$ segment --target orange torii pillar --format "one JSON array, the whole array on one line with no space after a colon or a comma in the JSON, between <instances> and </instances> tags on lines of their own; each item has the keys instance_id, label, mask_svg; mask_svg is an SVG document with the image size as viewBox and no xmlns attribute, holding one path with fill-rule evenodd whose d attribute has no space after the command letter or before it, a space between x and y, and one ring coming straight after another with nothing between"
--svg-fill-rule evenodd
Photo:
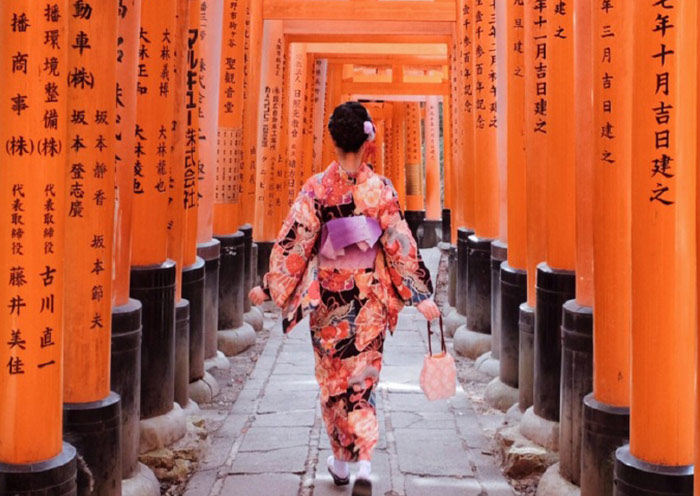
<instances>
[{"instance_id":1,"label":"orange torii pillar","mask_svg":"<svg viewBox=\"0 0 700 496\"><path fill-rule=\"evenodd\" d=\"M335 147L327 127L331 116L335 108L342 103L342 96L340 93L343 65L338 63L329 63L327 69L324 108L324 113L322 141L322 158L319 172L325 170L335 158Z\"/></svg>"},{"instance_id":2,"label":"orange torii pillar","mask_svg":"<svg viewBox=\"0 0 700 496\"><path fill-rule=\"evenodd\" d=\"M387 107L386 106L389 118L384 121L384 165L382 174L391 180L395 173L394 168L395 164L394 155L393 130L393 104L388 102Z\"/></svg>"},{"instance_id":3,"label":"orange torii pillar","mask_svg":"<svg viewBox=\"0 0 700 496\"><path fill-rule=\"evenodd\" d=\"M110 0L95 5L86 11L74 6L68 24L67 114L62 117L68 118L67 180L68 202L65 225L65 237L72 242L66 247L64 313L65 336L64 347L64 438L74 446L92 474L92 479L78 478L78 492L91 491L107 495L121 495L121 472L120 437L121 415L119 395L110 391L110 358L114 212L115 166L116 84L117 0ZM43 286L50 290L55 288L55 269L48 265L41 275Z\"/></svg>"},{"instance_id":4,"label":"orange torii pillar","mask_svg":"<svg viewBox=\"0 0 700 496\"><path fill-rule=\"evenodd\" d=\"M140 32L137 89L137 118L134 132L135 136L133 178L133 207L139 221L132 224L132 259L130 295L142 303L141 392L141 428L140 453L161 447L183 436L186 431L185 415L179 405L174 405L175 349L175 288L176 276L175 263L167 257L169 163L171 156L169 152L173 117L174 93L172 68L176 19L176 0L169 0L164 3L143 2Z\"/></svg>"},{"instance_id":5,"label":"orange torii pillar","mask_svg":"<svg viewBox=\"0 0 700 496\"><path fill-rule=\"evenodd\" d=\"M244 160L242 180L242 204L248 206L239 213L239 220L245 225L240 229L244 232L246 255L246 290L244 296L245 320L258 329L260 325L255 321L260 319L262 312L256 308L252 308L248 293L249 289L258 284L259 274L257 269L258 265L258 246L254 241L253 225L255 221L257 140L260 81L261 68L260 59L262 47L263 26L262 3L247 1L245 15L244 68L245 80L243 90L243 142ZM258 314L256 319L254 313Z\"/></svg>"},{"instance_id":6,"label":"orange torii pillar","mask_svg":"<svg viewBox=\"0 0 700 496\"><path fill-rule=\"evenodd\" d=\"M134 170L136 158L136 147L137 89L139 38L141 22L141 0L131 0L121 3L118 12L116 67L117 88L115 121L116 125L115 153L116 157L115 190L116 203L113 255L112 325L110 382L112 390L121 396L121 458L122 480L131 479L139 475L143 481L149 479L152 483L151 494L159 493L159 484L146 466L138 462L140 431L139 419L140 415L141 323L141 302L129 297L130 273L131 260L134 187Z\"/></svg>"},{"instance_id":7,"label":"orange torii pillar","mask_svg":"<svg viewBox=\"0 0 700 496\"><path fill-rule=\"evenodd\" d=\"M426 248L436 247L440 239L439 232L442 225L441 184L440 149L440 104L438 96L429 96L426 101L425 132L425 166L426 186L425 190L426 206L425 219L423 223L423 235L421 247Z\"/></svg>"},{"instance_id":8,"label":"orange torii pillar","mask_svg":"<svg viewBox=\"0 0 700 496\"><path fill-rule=\"evenodd\" d=\"M584 13L592 17L590 32L594 41L588 48L589 64L580 71L590 71L593 84L593 121L588 132L594 140L587 155L593 162L593 252L595 272L594 284L593 393L584 398L580 487L583 496L613 496L613 452L626 443L629 435L631 290L631 223L632 109L633 5L624 3L617 9L603 10L587 6ZM601 133L609 126L613 133Z\"/></svg>"},{"instance_id":9,"label":"orange torii pillar","mask_svg":"<svg viewBox=\"0 0 700 496\"><path fill-rule=\"evenodd\" d=\"M325 105L326 101L325 97L326 93L328 72L328 59L316 60L315 67L314 87L313 122L313 152L312 156L313 164L313 173L318 173L322 171L324 167L322 161L323 151L323 144L326 127L325 119L326 115Z\"/></svg>"},{"instance_id":10,"label":"orange torii pillar","mask_svg":"<svg viewBox=\"0 0 700 496\"><path fill-rule=\"evenodd\" d=\"M547 37L547 10L538 0L527 0L524 5L524 95L525 111L524 127L526 184L527 254L527 303L520 306L519 321L520 338L519 347L519 409L524 411L533 405L535 308L536 302L536 281L537 265L545 259L546 245L546 213L544 201L547 164L548 123L546 110L548 103L548 55L549 41Z\"/></svg>"},{"instance_id":11,"label":"orange torii pillar","mask_svg":"<svg viewBox=\"0 0 700 496\"><path fill-rule=\"evenodd\" d=\"M186 96L187 47L189 42L189 26L190 4L189 0L177 0L176 9L176 24L173 32L172 71L170 90L173 94L172 104L173 118L170 137L168 218L168 257L175 262L176 272L176 290L175 294L176 306L175 333L175 400L184 410L191 406L189 398L190 356L190 315L192 306L190 300L183 297L184 249L187 210L184 202L185 176L186 124L187 119Z\"/></svg>"},{"instance_id":12,"label":"orange torii pillar","mask_svg":"<svg viewBox=\"0 0 700 496\"><path fill-rule=\"evenodd\" d=\"M204 158L205 176L216 171L212 201L214 210L212 232L221 247L218 289L218 349L228 356L236 355L255 343L255 332L252 326L244 321L245 297L246 236L240 228L240 180L243 164L243 100L245 41L245 17L246 1L240 0L213 4L216 10L210 12L209 20L218 26L214 29L206 28L203 43L205 57L203 73L204 101L202 124L205 150L211 146L216 160L216 167L207 172L208 161ZM200 215L199 241L204 243L211 233L202 231L202 222L209 222ZM217 139L209 138L208 126L216 127L218 134ZM202 200L207 203L206 191ZM220 43L218 47L210 46L216 42Z\"/></svg>"},{"instance_id":13,"label":"orange torii pillar","mask_svg":"<svg viewBox=\"0 0 700 496\"><path fill-rule=\"evenodd\" d=\"M374 159L373 163L375 172L384 176L385 164L386 129L386 123L384 119L375 120L376 133Z\"/></svg>"},{"instance_id":14,"label":"orange torii pillar","mask_svg":"<svg viewBox=\"0 0 700 496\"><path fill-rule=\"evenodd\" d=\"M461 137L459 149L461 161L461 171L459 179L460 200L458 223L457 221L456 260L455 307L457 311L447 320L447 333L454 334L459 327L466 324L467 306L467 241L474 232L474 183L474 151L475 147L474 134L474 84L475 86L473 47L475 0L457 0L457 18L458 64L457 62L459 103L457 111L460 115L458 122L461 128Z\"/></svg>"},{"instance_id":15,"label":"orange torii pillar","mask_svg":"<svg viewBox=\"0 0 700 496\"><path fill-rule=\"evenodd\" d=\"M474 164L474 233L467 238L466 308L467 312L467 323L455 332L455 351L474 360L489 352L491 345L491 244L499 236L499 177L497 139L496 70L496 25L495 2L488 1L474 6L474 36L471 44L474 67Z\"/></svg>"},{"instance_id":16,"label":"orange torii pillar","mask_svg":"<svg viewBox=\"0 0 700 496\"><path fill-rule=\"evenodd\" d=\"M399 201L400 207L405 210L406 206L406 178L405 174L406 146L406 128L405 124L406 110L406 105L400 102L394 105L393 110L394 136L393 140L395 150L394 154L396 163L395 167L396 173L395 178L392 178L393 185L397 193Z\"/></svg>"},{"instance_id":17,"label":"orange torii pillar","mask_svg":"<svg viewBox=\"0 0 700 496\"><path fill-rule=\"evenodd\" d=\"M306 159L304 152L304 95L306 91L307 63L306 45L301 43L290 43L288 53L289 66L288 71L288 80L289 84L287 88L286 103L288 109L286 126L287 130L287 160L285 189L287 203L283 202L283 209L286 216L287 208L291 207L303 185L304 166Z\"/></svg>"},{"instance_id":18,"label":"orange torii pillar","mask_svg":"<svg viewBox=\"0 0 700 496\"><path fill-rule=\"evenodd\" d=\"M185 60L185 65L178 77L178 84L183 84L182 110L178 120L178 131L184 134L184 141L174 159L180 162L178 166L182 175L182 186L179 193L174 197L175 204L183 209L181 233L182 295L190 304L189 327L189 353L188 396L197 403L208 403L219 393L219 386L213 376L206 371L205 362L206 357L205 332L206 304L204 296L205 292L205 275L206 267L203 259L197 255L199 150L200 139L199 126L199 71L201 60L199 55L200 35L199 30L201 6L201 0L187 0L188 7L186 39L183 47ZM213 345L215 357L216 341Z\"/></svg>"},{"instance_id":19,"label":"orange torii pillar","mask_svg":"<svg viewBox=\"0 0 700 496\"><path fill-rule=\"evenodd\" d=\"M546 94L546 109L536 106L529 110L545 113L537 123L547 135L546 155L548 161L537 180L544 183L544 228L545 255L537 265L534 361L534 410L529 410L521 427L527 437L550 449L558 449L558 436L552 434L560 417L561 339L562 305L575 296L575 144L574 121L571 117L571 110L574 106L574 51L573 8L562 9L548 3L545 8L541 2L534 6L535 22L539 22L540 15L545 21L546 40L536 40L535 57L543 57L541 44L546 43L546 59L537 59L533 68L537 73L546 65L546 76L539 80L540 99ZM529 429L534 425L543 427L539 429Z\"/></svg>"},{"instance_id":20,"label":"orange torii pillar","mask_svg":"<svg viewBox=\"0 0 700 496\"><path fill-rule=\"evenodd\" d=\"M3 309L0 321L6 335L0 348L0 398L3 403L3 413L0 419L0 495L26 494L27 488L59 495L76 494L76 452L73 446L62 442L63 356L63 310L65 262L64 228L67 210L66 199L67 113L67 34L69 14L67 1L56 3L54 8L45 13L45 4L27 0L0 3L0 60L6 72L0 93L3 103L0 130L2 165L0 169L0 229L4 239L0 253L0 270L5 280L0 291ZM46 280L42 274L51 275L52 279Z\"/></svg>"},{"instance_id":21,"label":"orange torii pillar","mask_svg":"<svg viewBox=\"0 0 700 496\"><path fill-rule=\"evenodd\" d=\"M278 220L281 203L281 190L276 190L278 158L282 153L281 124L284 89L284 42L283 23L279 21L267 21L264 27L262 69L259 102L259 123L256 172L257 176L254 230L258 246L258 272L261 277L269 270L269 257L280 227Z\"/></svg>"},{"instance_id":22,"label":"orange torii pillar","mask_svg":"<svg viewBox=\"0 0 700 496\"><path fill-rule=\"evenodd\" d=\"M691 371L696 371L696 228L697 122L697 60L698 8L695 2L667 1L635 3L633 8L634 58L633 62L634 88L632 107L631 238L632 262L630 444L616 450L614 495L693 495L695 377Z\"/></svg>"},{"instance_id":23,"label":"orange torii pillar","mask_svg":"<svg viewBox=\"0 0 700 496\"><path fill-rule=\"evenodd\" d=\"M314 96L315 71L316 65L314 54L307 52L305 64L306 70L305 81L305 85L303 93L303 120L302 124L303 142L303 148L302 152L304 159L300 171L302 184L313 175L313 118Z\"/></svg>"},{"instance_id":24,"label":"orange torii pillar","mask_svg":"<svg viewBox=\"0 0 700 496\"><path fill-rule=\"evenodd\" d=\"M560 465L558 474L553 467L545 477L556 479L563 479L576 485L581 485L581 454L583 411L583 398L593 390L593 355L592 351L594 288L593 265L593 167L595 142L593 132L593 93L594 89L592 16L593 6L590 2L577 1L573 5L575 22L565 28L570 32L575 25L573 56L575 124L574 128L575 200L575 259L576 289L575 298L564 303L560 335L562 352L561 366L560 401L561 406L559 439L560 455Z\"/></svg>"},{"instance_id":25,"label":"orange torii pillar","mask_svg":"<svg viewBox=\"0 0 700 496\"><path fill-rule=\"evenodd\" d=\"M442 141L443 147L443 196L442 223L441 227L442 231L441 241L450 244L452 239L452 214L454 198L455 170L454 172L453 144L452 140L453 134L452 116L453 118L451 98L449 95L442 98L443 108L442 122L443 130L443 137Z\"/></svg>"},{"instance_id":26,"label":"orange torii pillar","mask_svg":"<svg viewBox=\"0 0 700 496\"><path fill-rule=\"evenodd\" d=\"M422 227L425 217L424 175L423 164L421 120L422 111L420 102L406 102L406 162L405 166L406 182L406 203L405 218L419 246L422 244Z\"/></svg>"},{"instance_id":27,"label":"orange torii pillar","mask_svg":"<svg viewBox=\"0 0 700 496\"><path fill-rule=\"evenodd\" d=\"M510 1L505 9L504 49L502 53L503 65L499 67L498 79L503 84L498 88L505 104L500 106L504 114L506 133L504 146L507 159L507 236L508 242L507 261L500 263L500 273L497 279L500 284L500 344L498 380L489 385L485 395L486 399L504 409L518 402L519 372L519 316L520 308L527 298L527 223L525 143L524 139L525 123L525 51L524 6Z\"/></svg>"}]
</instances>

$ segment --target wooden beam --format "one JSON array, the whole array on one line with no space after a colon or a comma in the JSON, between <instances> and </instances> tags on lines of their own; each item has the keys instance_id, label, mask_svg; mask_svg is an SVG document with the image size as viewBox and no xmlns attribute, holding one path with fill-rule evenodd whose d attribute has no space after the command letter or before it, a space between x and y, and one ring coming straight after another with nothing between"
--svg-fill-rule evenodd
<instances>
[{"instance_id":1,"label":"wooden beam","mask_svg":"<svg viewBox=\"0 0 700 496\"><path fill-rule=\"evenodd\" d=\"M414 1L400 0L388 2L373 0L264 0L263 13L265 19L286 20L311 20L318 21L351 19L365 21L412 21L455 22L457 9L454 1Z\"/></svg>"},{"instance_id":2,"label":"wooden beam","mask_svg":"<svg viewBox=\"0 0 700 496\"><path fill-rule=\"evenodd\" d=\"M354 41L352 42L337 42L307 43L307 49L309 53L348 54L380 55L381 56L389 55L420 56L434 56L449 57L448 43L398 43L358 42Z\"/></svg>"},{"instance_id":3,"label":"wooden beam","mask_svg":"<svg viewBox=\"0 0 700 496\"><path fill-rule=\"evenodd\" d=\"M354 95L358 94L369 95L449 95L450 90L450 86L448 82L444 83L365 83L343 82L341 86L341 93Z\"/></svg>"},{"instance_id":4,"label":"wooden beam","mask_svg":"<svg viewBox=\"0 0 700 496\"><path fill-rule=\"evenodd\" d=\"M371 33L363 34L332 34L311 33L307 34L287 34L287 38L290 42L311 43L386 43L399 44L403 43L440 44L449 44L452 40L451 36L447 35L419 34L412 33L402 34L375 34Z\"/></svg>"},{"instance_id":5,"label":"wooden beam","mask_svg":"<svg viewBox=\"0 0 700 496\"><path fill-rule=\"evenodd\" d=\"M369 35L378 36L401 35L411 35L415 36L432 35L453 36L451 23L415 21L366 21L351 19L345 20L327 20L322 23L312 20L286 20L284 23L285 35L306 35L315 36L338 35Z\"/></svg>"},{"instance_id":6,"label":"wooden beam","mask_svg":"<svg viewBox=\"0 0 700 496\"><path fill-rule=\"evenodd\" d=\"M449 60L443 56L422 56L400 55L393 54L389 55L346 54L332 53L313 53L315 59L326 59L331 63L344 63L356 65L381 66L386 65L393 65L417 67L440 67L449 64Z\"/></svg>"}]
</instances>

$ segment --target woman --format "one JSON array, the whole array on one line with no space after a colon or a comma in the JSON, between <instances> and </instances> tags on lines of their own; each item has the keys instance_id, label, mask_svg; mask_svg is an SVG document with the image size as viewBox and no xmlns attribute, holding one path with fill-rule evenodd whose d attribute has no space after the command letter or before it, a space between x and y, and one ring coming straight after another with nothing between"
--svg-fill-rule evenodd
<instances>
[{"instance_id":1,"label":"woman","mask_svg":"<svg viewBox=\"0 0 700 496\"><path fill-rule=\"evenodd\" d=\"M375 409L374 394L382 364L382 351L387 328L393 332L399 312L404 304L413 305L428 319L439 318L439 310L430 298L432 291L430 276L400 209L396 192L387 179L375 174L363 160L369 143L374 139L374 126L366 109L360 103L348 102L335 109L328 125L338 157L325 171L310 178L303 187L284 223L270 257L270 270L263 279L263 286L251 290L251 299L257 306L270 297L284 312L283 326L286 333L309 312L317 382L321 389L322 414L333 451L328 461L328 469L336 485L349 484L349 462L360 462L352 495L371 495L371 461L379 430Z\"/></svg>"}]
</instances>

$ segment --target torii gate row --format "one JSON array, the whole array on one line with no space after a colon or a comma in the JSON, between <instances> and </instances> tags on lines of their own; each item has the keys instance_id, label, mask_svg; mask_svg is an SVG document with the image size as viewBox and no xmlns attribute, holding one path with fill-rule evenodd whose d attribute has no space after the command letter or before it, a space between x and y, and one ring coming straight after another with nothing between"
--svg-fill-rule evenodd
<instances>
[{"instance_id":1,"label":"torii gate row","mask_svg":"<svg viewBox=\"0 0 700 496\"><path fill-rule=\"evenodd\" d=\"M1 196L0 229L6 236L0 252L2 345L0 349L0 495L52 489L57 495L75 492L76 447L93 474L97 493L120 494L120 481L144 472L137 455L184 436L189 397L210 401L218 386L206 369L227 364L219 349L230 355L253 342L260 318L243 297L257 275L251 223L257 239L269 244L309 159L287 159L287 150L317 150L311 121L324 121L330 95L361 94L382 98L385 89L354 82L342 89L342 68L331 77L338 89L320 91L315 63L285 50L323 43L326 56L377 43L373 55L425 56L437 44L450 65L451 204L457 232L453 324L456 351L472 356L489 349L498 360L498 382L524 412L520 428L527 437L560 451L560 467L546 474L580 484L584 496L616 494L691 494L695 438L697 294L697 61L698 9L695 2L619 2L609 10L584 1L556 2L321 0L206 1L194 0L74 2L0 2L0 64L7 71L0 89ZM420 144L418 105L406 105L405 140ZM297 85L297 60L307 61L306 74L314 92ZM418 155L419 146L409 145L403 151ZM293 147L300 134L305 145Z\"/></svg>"}]
</instances>

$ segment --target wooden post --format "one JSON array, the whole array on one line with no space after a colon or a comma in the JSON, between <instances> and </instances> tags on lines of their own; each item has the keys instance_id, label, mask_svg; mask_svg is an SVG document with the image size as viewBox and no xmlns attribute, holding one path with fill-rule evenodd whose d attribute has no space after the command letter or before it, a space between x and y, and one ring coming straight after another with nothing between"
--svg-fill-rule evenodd
<instances>
[{"instance_id":1,"label":"wooden post","mask_svg":"<svg viewBox=\"0 0 700 496\"><path fill-rule=\"evenodd\" d=\"M439 100L437 96L428 96L426 103L425 134L425 154L426 186L425 190L426 206L426 219L424 223L424 229L422 247L435 247L439 241L438 233L442 223L442 209L440 153L440 129Z\"/></svg>"},{"instance_id":2,"label":"wooden post","mask_svg":"<svg viewBox=\"0 0 700 496\"><path fill-rule=\"evenodd\" d=\"M593 251L595 274L593 297L595 316L593 340L593 392L584 399L584 419L582 443L581 486L582 496L613 495L613 459L610 455L627 441L629 433L631 289L631 225L632 105L633 9L631 5L625 5L618 9L603 10L589 7L585 13L592 16L592 57L586 57L591 61L594 96L593 105L593 121L588 132L593 139L592 151L580 157L592 159L593 175ZM609 125L615 131L611 134L601 132ZM601 466L600 459L610 460ZM582 72L590 67L581 67Z\"/></svg>"},{"instance_id":3,"label":"wooden post","mask_svg":"<svg viewBox=\"0 0 700 496\"><path fill-rule=\"evenodd\" d=\"M6 73L0 92L4 105L0 122L3 164L0 168L0 189L3 200L0 210L0 231L4 235L0 256L0 271L7 277L0 291L4 308L0 322L7 337L0 348L0 397L5 404L0 422L0 494L15 494L30 484L38 491L55 487L57 474L67 473L59 482L67 485L59 494L75 494L75 448L62 442L63 292L65 272L65 223L68 210L63 192L66 186L66 159L69 146L67 135L67 54L68 2L58 2L45 16L43 4L25 0L0 4L0 60ZM48 43L44 43L44 33L48 33ZM53 276L48 281L41 273Z\"/></svg>"},{"instance_id":4,"label":"wooden post","mask_svg":"<svg viewBox=\"0 0 700 496\"><path fill-rule=\"evenodd\" d=\"M461 145L462 149L461 153L463 169L463 177L461 183L464 215L464 224L457 227L465 227L469 230L473 229L475 220L474 215L475 202L474 193L475 152L474 103L475 92L474 59L474 18L475 0L458 0L458 14L460 20L457 24L457 37L459 44L459 62L461 102L461 123L462 134ZM463 291L466 295L466 285Z\"/></svg>"},{"instance_id":5,"label":"wooden post","mask_svg":"<svg viewBox=\"0 0 700 496\"><path fill-rule=\"evenodd\" d=\"M291 43L289 53L289 62L290 66L289 79L290 85L287 89L287 106L289 110L287 114L288 145L287 150L288 162L287 160L286 202L282 201L284 214L293 203L302 187L304 179L304 167L307 160L304 151L304 95L306 90L307 64L306 44Z\"/></svg>"},{"instance_id":6,"label":"wooden post","mask_svg":"<svg viewBox=\"0 0 700 496\"><path fill-rule=\"evenodd\" d=\"M242 181L244 161L243 128L244 104L243 97L245 73L245 16L248 0L239 0L231 2L224 2L223 19L223 34L220 70L217 147L217 162L214 199L214 233L221 235L234 233L242 223L239 218L242 207L241 199L243 187Z\"/></svg>"},{"instance_id":7,"label":"wooden post","mask_svg":"<svg viewBox=\"0 0 700 496\"><path fill-rule=\"evenodd\" d=\"M398 195L400 205L402 209L406 210L406 178L405 173L406 141L405 126L406 104L399 103L394 106L394 114L393 118L394 126L394 138L396 169L396 179L393 183Z\"/></svg>"},{"instance_id":8,"label":"wooden post","mask_svg":"<svg viewBox=\"0 0 700 496\"><path fill-rule=\"evenodd\" d=\"M442 97L442 139L443 149L442 153L443 161L443 178L442 185L443 191L442 230L442 236L441 241L451 243L452 238L452 212L454 209L454 187L456 180L454 165L453 149L454 145L453 140L453 124L452 95Z\"/></svg>"},{"instance_id":9,"label":"wooden post","mask_svg":"<svg viewBox=\"0 0 700 496\"><path fill-rule=\"evenodd\" d=\"M313 132L313 172L318 173L322 171L324 167L322 160L322 150L324 138L326 131L326 114L325 105L326 101L325 97L326 93L328 69L328 63L327 59L316 60L314 84Z\"/></svg>"},{"instance_id":10,"label":"wooden post","mask_svg":"<svg viewBox=\"0 0 700 496\"><path fill-rule=\"evenodd\" d=\"M406 207L405 216L415 239L421 246L422 240L419 232L425 217L424 175L422 146L421 117L422 110L420 102L407 102L406 107Z\"/></svg>"},{"instance_id":11,"label":"wooden post","mask_svg":"<svg viewBox=\"0 0 700 496\"><path fill-rule=\"evenodd\" d=\"M632 493L693 494L693 396L695 380L689 370L695 370L696 281L695 232L697 124L697 3L672 1L663 3L635 3L633 9L635 50L633 66L635 75L632 108L632 185L631 194L632 304L630 445L617 450L615 472L615 494ZM670 403L663 398L675 398Z\"/></svg>"},{"instance_id":12,"label":"wooden post","mask_svg":"<svg viewBox=\"0 0 700 496\"><path fill-rule=\"evenodd\" d=\"M118 394L110 393L110 359L113 247L112 237L114 233L116 64L113 59L117 46L117 0L109 0L81 13L74 11L68 23L68 69L66 73L68 84L68 181L67 185L69 208L66 215L66 238L72 241L66 252L65 277L66 292L64 302L65 343L64 352L64 437L74 445L94 476L93 484L96 491L105 494L121 495L120 418L120 402ZM48 266L43 276L44 286L49 287L55 282L52 271Z\"/></svg>"}]
</instances>

